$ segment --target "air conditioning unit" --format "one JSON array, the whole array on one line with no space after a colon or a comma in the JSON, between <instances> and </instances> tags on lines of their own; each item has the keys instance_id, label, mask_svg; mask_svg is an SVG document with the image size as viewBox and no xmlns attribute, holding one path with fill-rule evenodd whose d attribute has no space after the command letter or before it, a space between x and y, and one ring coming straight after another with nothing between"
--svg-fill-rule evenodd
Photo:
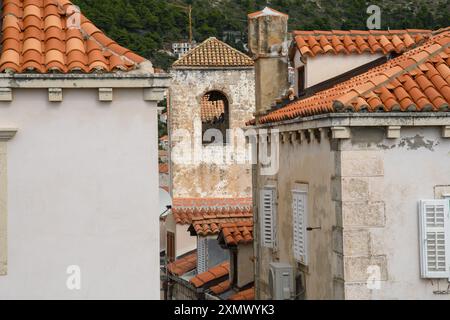
<instances>
[{"instance_id":1,"label":"air conditioning unit","mask_svg":"<svg viewBox=\"0 0 450 320\"><path fill-rule=\"evenodd\" d=\"M284 263L270 263L269 286L271 293L272 300L290 300L294 299L295 293L295 284L294 269L291 265Z\"/></svg>"}]
</instances>

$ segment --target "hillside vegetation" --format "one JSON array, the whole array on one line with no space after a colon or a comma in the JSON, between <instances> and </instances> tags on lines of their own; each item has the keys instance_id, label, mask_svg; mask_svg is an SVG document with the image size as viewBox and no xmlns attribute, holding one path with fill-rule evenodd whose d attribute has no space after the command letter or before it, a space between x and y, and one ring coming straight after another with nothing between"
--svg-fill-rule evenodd
<instances>
[{"instance_id":1,"label":"hillside vegetation","mask_svg":"<svg viewBox=\"0 0 450 320\"><path fill-rule=\"evenodd\" d=\"M435 29L448 26L450 19L450 0L419 0L415 1L399 0L394 1L388 0L371 1L355 0L233 0L117 0L72 0L75 4L79 5L85 15L117 42L152 60L156 66L167 69L174 60L162 50L170 48L170 43L174 41L186 40L188 36L188 16L186 10L181 7L191 3L193 10L194 39L199 42L211 36L215 36L226 41L237 48L243 50L243 43L246 43L247 13L259 10L267 5L290 15L290 29L312 30L317 29L365 29L367 16L366 9L371 4L379 5L382 10L382 29L420 28Z\"/></svg>"}]
</instances>

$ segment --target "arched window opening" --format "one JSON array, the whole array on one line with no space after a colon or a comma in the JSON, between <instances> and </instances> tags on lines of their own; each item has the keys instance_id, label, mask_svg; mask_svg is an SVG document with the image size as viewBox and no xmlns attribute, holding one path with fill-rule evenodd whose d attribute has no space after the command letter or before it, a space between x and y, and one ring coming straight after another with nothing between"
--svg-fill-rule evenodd
<instances>
[{"instance_id":1,"label":"arched window opening","mask_svg":"<svg viewBox=\"0 0 450 320\"><path fill-rule=\"evenodd\" d=\"M203 96L201 102L201 110L202 130L203 144L210 144L212 143L217 144L221 142L226 144L227 134L227 130L229 127L229 111L228 113L229 105L228 100L224 94L218 91L210 91ZM217 136L221 134L221 138Z\"/></svg>"}]
</instances>

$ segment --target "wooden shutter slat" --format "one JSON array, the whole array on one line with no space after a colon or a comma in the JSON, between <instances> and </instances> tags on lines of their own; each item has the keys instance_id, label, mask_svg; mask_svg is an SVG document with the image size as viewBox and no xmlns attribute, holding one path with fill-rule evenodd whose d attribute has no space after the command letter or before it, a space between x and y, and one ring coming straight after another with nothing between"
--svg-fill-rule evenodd
<instances>
[{"instance_id":1,"label":"wooden shutter slat","mask_svg":"<svg viewBox=\"0 0 450 320\"><path fill-rule=\"evenodd\" d=\"M420 242L421 276L424 278L450 278L450 241L449 204L448 200L421 200L419 206L420 235L419 233Z\"/></svg>"}]
</instances>

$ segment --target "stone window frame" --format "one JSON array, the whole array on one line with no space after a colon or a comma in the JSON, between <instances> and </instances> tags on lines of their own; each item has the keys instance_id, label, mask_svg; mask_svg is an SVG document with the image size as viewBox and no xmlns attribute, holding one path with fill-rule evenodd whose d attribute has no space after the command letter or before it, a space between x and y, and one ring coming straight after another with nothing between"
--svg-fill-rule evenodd
<instances>
[{"instance_id":1,"label":"stone window frame","mask_svg":"<svg viewBox=\"0 0 450 320\"><path fill-rule=\"evenodd\" d=\"M222 122L216 122L212 123L206 122L201 121L202 129L202 145L209 145L210 143L204 140L203 141L205 133L208 129L213 129L218 130L223 134L222 141L222 145L227 145L228 141L227 136L227 132L231 127L231 123L230 100L228 95L221 90L216 90L211 90L204 93L201 99L200 108L200 112L201 118L203 113L203 100L206 96L210 96L223 97L216 101L222 101L224 106L224 110L223 115ZM212 144L216 144L215 140Z\"/></svg>"},{"instance_id":2,"label":"stone window frame","mask_svg":"<svg viewBox=\"0 0 450 320\"><path fill-rule=\"evenodd\" d=\"M233 97L232 93L227 86L223 85L213 84L211 85L207 85L196 98L197 103L198 107L200 125L202 129L202 136L203 134L203 124L201 120L201 105L203 97L210 92L215 92L213 91L219 92L224 95L227 100L228 104L228 129L233 129L233 124L235 120L233 116L233 109L235 109ZM225 137L223 146L227 146L228 142ZM202 137L202 143L203 141L203 135Z\"/></svg>"},{"instance_id":3,"label":"stone window frame","mask_svg":"<svg viewBox=\"0 0 450 320\"><path fill-rule=\"evenodd\" d=\"M7 207L7 195L8 197L7 188L7 145L8 141L14 137L18 129L0 129L0 276L6 276L7 274L8 251L7 236L7 226L8 222L7 215L8 217Z\"/></svg>"}]
</instances>

